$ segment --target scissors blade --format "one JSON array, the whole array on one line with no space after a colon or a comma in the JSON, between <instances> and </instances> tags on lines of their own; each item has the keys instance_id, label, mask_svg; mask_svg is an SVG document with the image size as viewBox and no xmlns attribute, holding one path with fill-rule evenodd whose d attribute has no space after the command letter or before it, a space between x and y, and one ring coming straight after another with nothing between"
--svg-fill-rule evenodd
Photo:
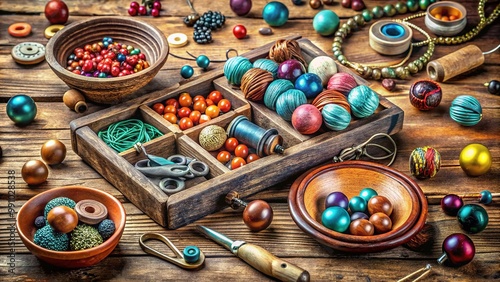
<instances>
[{"instance_id":1,"label":"scissors blade","mask_svg":"<svg viewBox=\"0 0 500 282\"><path fill-rule=\"evenodd\" d=\"M203 234L208 238L216 242L224 247L229 250L232 251L232 244L235 242L226 236L211 229L201 225L197 225L196 228L199 232Z\"/></svg>"}]
</instances>

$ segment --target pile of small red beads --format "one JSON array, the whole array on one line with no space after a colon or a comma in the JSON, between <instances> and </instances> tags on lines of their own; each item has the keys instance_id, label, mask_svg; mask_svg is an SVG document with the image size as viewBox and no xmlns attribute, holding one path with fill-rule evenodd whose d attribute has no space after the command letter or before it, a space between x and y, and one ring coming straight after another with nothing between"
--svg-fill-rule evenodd
<instances>
[{"instance_id":1,"label":"pile of small red beads","mask_svg":"<svg viewBox=\"0 0 500 282\"><path fill-rule=\"evenodd\" d=\"M147 15L148 13L148 7L149 9L149 14L154 17L159 17L160 15L161 5L160 1L155 1L145 0L147 1L142 1L143 5L142 6L137 2L135 1L131 2L129 7L128 12L130 16L143 15Z\"/></svg>"},{"instance_id":2,"label":"pile of small red beads","mask_svg":"<svg viewBox=\"0 0 500 282\"><path fill-rule=\"evenodd\" d=\"M231 169L235 169L243 166L261 158L256 154L251 152L248 146L239 142L236 138L232 137L227 138L223 147L217 154L217 160L223 164L227 165Z\"/></svg>"},{"instance_id":3,"label":"pile of small red beads","mask_svg":"<svg viewBox=\"0 0 500 282\"><path fill-rule=\"evenodd\" d=\"M165 101L165 103L155 103L152 107L158 114L163 115L164 119L173 124L177 124L181 130L186 130L196 125L201 124L219 116L222 113L230 112L231 106L231 102L227 99L224 98L220 91L216 90L212 91L205 97L201 95L197 95L193 97L188 92L181 93L178 98L171 98Z\"/></svg>"},{"instance_id":4,"label":"pile of small red beads","mask_svg":"<svg viewBox=\"0 0 500 282\"><path fill-rule=\"evenodd\" d=\"M112 38L104 37L102 41L91 44L87 44L82 48L77 48L68 56L66 69L78 75L84 75L88 77L96 77L100 78L119 77L132 74L140 71L149 67L149 63L146 59L145 54L138 49L132 46L113 42Z\"/></svg>"}]
</instances>

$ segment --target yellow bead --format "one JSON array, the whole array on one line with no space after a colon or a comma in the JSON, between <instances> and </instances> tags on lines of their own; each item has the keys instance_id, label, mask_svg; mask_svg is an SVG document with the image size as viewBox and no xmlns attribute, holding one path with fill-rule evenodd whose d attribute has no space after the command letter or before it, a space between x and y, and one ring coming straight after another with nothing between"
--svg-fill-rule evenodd
<instances>
[{"instance_id":1,"label":"yellow bead","mask_svg":"<svg viewBox=\"0 0 500 282\"><path fill-rule=\"evenodd\" d=\"M481 144L474 143L468 145L461 151L459 159L460 165L466 174L470 176L479 176L484 174L488 172L491 166L492 162L492 158L488 148Z\"/></svg>"}]
</instances>

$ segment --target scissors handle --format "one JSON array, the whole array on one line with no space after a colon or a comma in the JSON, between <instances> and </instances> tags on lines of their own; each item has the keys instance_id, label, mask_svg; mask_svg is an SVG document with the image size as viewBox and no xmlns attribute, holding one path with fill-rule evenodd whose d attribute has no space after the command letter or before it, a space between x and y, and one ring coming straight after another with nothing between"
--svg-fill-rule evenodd
<instances>
[{"instance_id":1,"label":"scissors handle","mask_svg":"<svg viewBox=\"0 0 500 282\"><path fill-rule=\"evenodd\" d=\"M139 238L139 243L144 252L158 257L185 269L195 269L200 268L203 264L205 259L205 255L200 250L200 255L199 259L195 262L191 263L186 262L183 255L167 237L163 235L156 233L145 233ZM147 240L157 240L162 242L166 244L174 253L176 257L169 256L145 244Z\"/></svg>"}]
</instances>

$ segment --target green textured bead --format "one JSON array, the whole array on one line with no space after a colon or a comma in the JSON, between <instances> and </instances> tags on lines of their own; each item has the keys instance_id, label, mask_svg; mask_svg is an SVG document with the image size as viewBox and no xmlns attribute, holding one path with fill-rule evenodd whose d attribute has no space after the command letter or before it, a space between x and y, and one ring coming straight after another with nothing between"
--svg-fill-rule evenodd
<instances>
[{"instance_id":1,"label":"green textured bead","mask_svg":"<svg viewBox=\"0 0 500 282\"><path fill-rule=\"evenodd\" d=\"M347 20L347 25L352 29L357 29L358 27L357 23L356 22L353 18L351 18Z\"/></svg>"},{"instance_id":2,"label":"green textured bead","mask_svg":"<svg viewBox=\"0 0 500 282\"><path fill-rule=\"evenodd\" d=\"M344 61L346 61L347 60L345 56L343 55L341 55L337 57L337 60L341 62Z\"/></svg>"},{"instance_id":3,"label":"green textured bead","mask_svg":"<svg viewBox=\"0 0 500 282\"><path fill-rule=\"evenodd\" d=\"M418 2L417 2L413 0L408 0L406 3L406 5L408 9L410 12L414 12L418 10L419 8Z\"/></svg>"},{"instance_id":4,"label":"green textured bead","mask_svg":"<svg viewBox=\"0 0 500 282\"><path fill-rule=\"evenodd\" d=\"M332 47L332 52L334 52L334 53L338 51L341 51L341 47L334 46L336 47Z\"/></svg>"},{"instance_id":5,"label":"green textured bead","mask_svg":"<svg viewBox=\"0 0 500 282\"><path fill-rule=\"evenodd\" d=\"M382 67L381 73L383 78L394 78L396 77L396 73L395 72L392 68L384 67L383 69Z\"/></svg>"},{"instance_id":6,"label":"green textured bead","mask_svg":"<svg viewBox=\"0 0 500 282\"><path fill-rule=\"evenodd\" d=\"M397 67L395 71L397 77L401 79L405 79L408 78L409 74L409 71L403 67L401 66L399 67Z\"/></svg>"},{"instance_id":7,"label":"green textured bead","mask_svg":"<svg viewBox=\"0 0 500 282\"><path fill-rule=\"evenodd\" d=\"M334 51L334 53L333 53L335 57L337 57L343 54L342 53L339 49L338 51Z\"/></svg>"},{"instance_id":8,"label":"green textured bead","mask_svg":"<svg viewBox=\"0 0 500 282\"><path fill-rule=\"evenodd\" d=\"M396 3L395 8L398 14L403 14L407 13L408 9L408 8L405 3L401 2L397 2L399 3Z\"/></svg>"},{"instance_id":9,"label":"green textured bead","mask_svg":"<svg viewBox=\"0 0 500 282\"><path fill-rule=\"evenodd\" d=\"M420 9L425 11L427 8L431 3L431 1L429 0L419 0L419 5Z\"/></svg>"},{"instance_id":10,"label":"green textured bead","mask_svg":"<svg viewBox=\"0 0 500 282\"><path fill-rule=\"evenodd\" d=\"M417 59L418 60L416 60L412 63L416 64L414 65L417 66L419 72L423 67L423 65L421 61Z\"/></svg>"},{"instance_id":11,"label":"green textured bead","mask_svg":"<svg viewBox=\"0 0 500 282\"><path fill-rule=\"evenodd\" d=\"M130 53L130 55L136 55L140 54L141 50L140 52L140 49L133 49Z\"/></svg>"},{"instance_id":12,"label":"green textured bead","mask_svg":"<svg viewBox=\"0 0 500 282\"><path fill-rule=\"evenodd\" d=\"M407 67L409 71L411 74L415 74L418 73L418 67L414 64L416 63L412 62L408 64Z\"/></svg>"},{"instance_id":13,"label":"green textured bead","mask_svg":"<svg viewBox=\"0 0 500 282\"><path fill-rule=\"evenodd\" d=\"M373 69L372 74L372 78L376 80L379 80L380 79L382 74L381 73L380 69Z\"/></svg>"},{"instance_id":14,"label":"green textured bead","mask_svg":"<svg viewBox=\"0 0 500 282\"><path fill-rule=\"evenodd\" d=\"M362 15L360 14L356 15L353 18L355 22L356 22L358 26L363 26L365 25L365 21Z\"/></svg>"},{"instance_id":15,"label":"green textured bead","mask_svg":"<svg viewBox=\"0 0 500 282\"><path fill-rule=\"evenodd\" d=\"M452 102L449 111L450 117L456 122L464 126L471 126L475 125L481 121L482 117L482 108L479 102L475 97L468 95L460 95L455 98Z\"/></svg>"},{"instance_id":16,"label":"green textured bead","mask_svg":"<svg viewBox=\"0 0 500 282\"><path fill-rule=\"evenodd\" d=\"M395 5L390 4L386 4L388 5L385 5L383 9L384 13L385 16L389 17L393 17L396 13L397 12L394 6Z\"/></svg>"},{"instance_id":17,"label":"green textured bead","mask_svg":"<svg viewBox=\"0 0 500 282\"><path fill-rule=\"evenodd\" d=\"M351 32L351 28L346 24L348 23L343 23L341 27L341 28L345 29L347 34L349 34Z\"/></svg>"},{"instance_id":18,"label":"green textured bead","mask_svg":"<svg viewBox=\"0 0 500 282\"><path fill-rule=\"evenodd\" d=\"M374 15L373 12L367 9L366 9L362 11L362 15L365 21L365 22L369 22L373 19Z\"/></svg>"},{"instance_id":19,"label":"green textured bead","mask_svg":"<svg viewBox=\"0 0 500 282\"><path fill-rule=\"evenodd\" d=\"M384 9L380 6L376 6L372 8L373 17L376 19L383 17L384 13Z\"/></svg>"},{"instance_id":20,"label":"green textured bead","mask_svg":"<svg viewBox=\"0 0 500 282\"><path fill-rule=\"evenodd\" d=\"M343 41L342 37L337 36L335 37L334 38L334 42L337 42L341 44L343 43Z\"/></svg>"},{"instance_id":21,"label":"green textured bead","mask_svg":"<svg viewBox=\"0 0 500 282\"><path fill-rule=\"evenodd\" d=\"M428 61L428 59L424 56L422 56L418 59L423 63L421 64L426 65Z\"/></svg>"}]
</instances>

